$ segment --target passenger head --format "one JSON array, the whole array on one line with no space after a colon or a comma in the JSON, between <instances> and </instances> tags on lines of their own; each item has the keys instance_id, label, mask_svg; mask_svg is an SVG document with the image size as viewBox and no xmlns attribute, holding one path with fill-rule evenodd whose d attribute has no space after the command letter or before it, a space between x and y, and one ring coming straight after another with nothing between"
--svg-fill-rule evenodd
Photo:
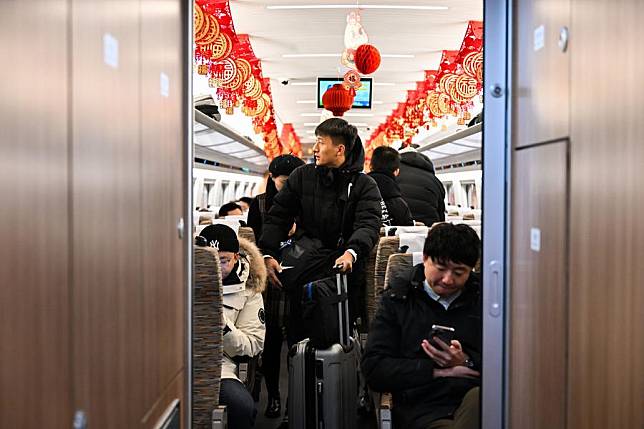
<instances>
[{"instance_id":1,"label":"passenger head","mask_svg":"<svg viewBox=\"0 0 644 429\"><path fill-rule=\"evenodd\" d=\"M316 138L316 142L313 148L314 156L316 165L337 168L341 167L344 163L348 155L352 150L358 135L357 128L346 121L342 119L334 117L326 120L318 125L315 131Z\"/></svg>"},{"instance_id":2,"label":"passenger head","mask_svg":"<svg viewBox=\"0 0 644 429\"><path fill-rule=\"evenodd\" d=\"M247 212L249 209L252 202L252 198L244 196L245 197L241 197L237 203L241 207L243 212Z\"/></svg>"},{"instance_id":3,"label":"passenger head","mask_svg":"<svg viewBox=\"0 0 644 429\"><path fill-rule=\"evenodd\" d=\"M241 206L234 202L230 202L221 206L219 210L218 215L220 217L229 216L240 215L244 214Z\"/></svg>"},{"instance_id":4,"label":"passenger head","mask_svg":"<svg viewBox=\"0 0 644 429\"><path fill-rule=\"evenodd\" d=\"M219 261L221 270L222 280L226 279L233 269L239 259L239 242L235 232L232 228L222 224L216 224L208 226L202 230L196 241L199 244L211 247L218 249Z\"/></svg>"},{"instance_id":5,"label":"passenger head","mask_svg":"<svg viewBox=\"0 0 644 429\"><path fill-rule=\"evenodd\" d=\"M448 296L462 290L479 258L480 241L475 231L470 227L464 224L438 223L431 228L425 241L423 252L423 259L425 278L434 292L441 296Z\"/></svg>"},{"instance_id":6,"label":"passenger head","mask_svg":"<svg viewBox=\"0 0 644 429\"><path fill-rule=\"evenodd\" d=\"M293 155L287 154L275 157L270 163L269 168L270 176L274 183L277 191L281 190L292 171L304 164L304 161Z\"/></svg>"},{"instance_id":7,"label":"passenger head","mask_svg":"<svg viewBox=\"0 0 644 429\"><path fill-rule=\"evenodd\" d=\"M375 172L388 173L398 177L400 170L400 156L397 150L393 148L385 146L380 146L375 148L372 154L370 165L371 171Z\"/></svg>"}]
</instances>

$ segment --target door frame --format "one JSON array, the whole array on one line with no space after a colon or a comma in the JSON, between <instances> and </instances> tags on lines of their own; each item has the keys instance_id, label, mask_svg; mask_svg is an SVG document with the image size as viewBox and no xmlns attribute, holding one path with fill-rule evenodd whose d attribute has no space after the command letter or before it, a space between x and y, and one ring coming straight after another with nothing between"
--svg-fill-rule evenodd
<instances>
[{"instance_id":1,"label":"door frame","mask_svg":"<svg viewBox=\"0 0 644 429\"><path fill-rule=\"evenodd\" d=\"M482 262L483 272L482 319L483 329L481 407L481 428L507 428L507 357L506 336L508 320L507 307L509 287L510 200L511 100L511 76L512 54L511 24L512 8L510 0L484 0L484 107L482 163L483 177L483 245Z\"/></svg>"}]
</instances>

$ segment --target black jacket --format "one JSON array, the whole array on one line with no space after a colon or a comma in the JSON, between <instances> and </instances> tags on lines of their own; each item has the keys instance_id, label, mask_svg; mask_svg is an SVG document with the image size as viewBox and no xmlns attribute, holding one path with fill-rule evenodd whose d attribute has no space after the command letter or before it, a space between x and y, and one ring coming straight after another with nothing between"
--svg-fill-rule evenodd
<instances>
[{"instance_id":1,"label":"black jacket","mask_svg":"<svg viewBox=\"0 0 644 429\"><path fill-rule=\"evenodd\" d=\"M400 173L397 179L399 185L403 196L409 207L414 220L420 221L429 226L436 222L445 220L445 206L444 202L445 194L445 190L439 179L435 176L433 164L430 159L426 156L417 152L402 152L401 159Z\"/></svg>"},{"instance_id":2,"label":"black jacket","mask_svg":"<svg viewBox=\"0 0 644 429\"><path fill-rule=\"evenodd\" d=\"M380 193L376 184L371 178L361 172L364 164L364 150L359 139L349 154L344 165L337 170L310 164L299 167L291 173L284 187L273 199L273 204L266 216L259 244L264 253L275 257L279 256L280 242L285 241L294 221L297 220L297 237L304 235L321 240L325 248L342 250L353 249L356 253L359 260L365 260L378 240L381 221ZM346 212L342 224L343 208ZM350 195L346 197L350 186Z\"/></svg>"},{"instance_id":3,"label":"black jacket","mask_svg":"<svg viewBox=\"0 0 644 429\"><path fill-rule=\"evenodd\" d=\"M391 287L383 296L377 313L371 325L367 344L362 362L362 370L370 387L376 391L393 393L394 425L407 428L426 428L431 421L451 415L460 404L468 390L480 384L480 380L453 377L433 379L434 362L421 349L421 341L427 338L433 324L455 327L455 339L460 341L466 354L473 360L475 370L480 371L481 353L481 319L479 278L475 272L471 274L461 295L445 310L443 306L431 298L423 288L424 274L423 265L419 264L403 275L393 279Z\"/></svg>"},{"instance_id":4,"label":"black jacket","mask_svg":"<svg viewBox=\"0 0 644 429\"><path fill-rule=\"evenodd\" d=\"M384 209L382 219L383 225L390 226L396 225L399 226L410 226L414 225L413 219L409 207L403 198L399 187L393 175L386 172L374 171L369 174L376 182L385 205L387 217L386 219Z\"/></svg>"}]
</instances>

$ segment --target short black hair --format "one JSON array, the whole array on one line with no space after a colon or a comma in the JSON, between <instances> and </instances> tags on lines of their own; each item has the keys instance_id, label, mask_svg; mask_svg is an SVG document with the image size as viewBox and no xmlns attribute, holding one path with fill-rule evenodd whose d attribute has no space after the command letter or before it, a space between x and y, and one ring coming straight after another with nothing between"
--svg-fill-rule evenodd
<instances>
[{"instance_id":1,"label":"short black hair","mask_svg":"<svg viewBox=\"0 0 644 429\"><path fill-rule=\"evenodd\" d=\"M476 232L470 226L463 224L440 223L433 226L429 231L424 245L423 254L432 259L432 261L444 264L449 261L460 264L464 264L470 267L474 267L479 259L480 240Z\"/></svg>"},{"instance_id":2,"label":"short black hair","mask_svg":"<svg viewBox=\"0 0 644 429\"><path fill-rule=\"evenodd\" d=\"M394 173L394 171L400 168L400 155L397 150L391 147L384 146L380 146L375 148L372 154L370 165L371 165L371 170L375 172L383 172Z\"/></svg>"},{"instance_id":3,"label":"short black hair","mask_svg":"<svg viewBox=\"0 0 644 429\"><path fill-rule=\"evenodd\" d=\"M227 216L229 212L233 211L238 209L238 210L242 211L242 210L241 206L240 206L234 202L230 202L221 206L218 212L218 216L222 217L223 216Z\"/></svg>"},{"instance_id":4,"label":"short black hair","mask_svg":"<svg viewBox=\"0 0 644 429\"><path fill-rule=\"evenodd\" d=\"M240 202L243 202L249 205L249 207L253 200L253 198L246 196L244 196L239 199Z\"/></svg>"},{"instance_id":5,"label":"short black hair","mask_svg":"<svg viewBox=\"0 0 644 429\"><path fill-rule=\"evenodd\" d=\"M357 128L341 118L334 117L326 120L321 123L315 128L315 136L329 136L335 145L343 144L345 147L345 152L350 152L353 148L358 135Z\"/></svg>"}]
</instances>

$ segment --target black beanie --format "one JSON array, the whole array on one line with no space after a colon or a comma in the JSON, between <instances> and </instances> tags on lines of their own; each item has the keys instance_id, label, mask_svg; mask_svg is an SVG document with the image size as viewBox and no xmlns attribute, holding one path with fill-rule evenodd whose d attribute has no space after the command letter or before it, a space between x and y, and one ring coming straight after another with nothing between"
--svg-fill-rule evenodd
<instances>
[{"instance_id":1,"label":"black beanie","mask_svg":"<svg viewBox=\"0 0 644 429\"><path fill-rule=\"evenodd\" d=\"M293 170L300 166L306 164L301 159L293 155L286 154L288 155L281 155L274 158L271 162L269 166L269 172L275 177L283 175L289 176Z\"/></svg>"},{"instance_id":2,"label":"black beanie","mask_svg":"<svg viewBox=\"0 0 644 429\"><path fill-rule=\"evenodd\" d=\"M199 235L205 239L208 246L216 248L220 251L226 252L239 253L239 242L236 234L234 230L226 225L222 224L212 224L214 225L209 225L201 231Z\"/></svg>"}]
</instances>

